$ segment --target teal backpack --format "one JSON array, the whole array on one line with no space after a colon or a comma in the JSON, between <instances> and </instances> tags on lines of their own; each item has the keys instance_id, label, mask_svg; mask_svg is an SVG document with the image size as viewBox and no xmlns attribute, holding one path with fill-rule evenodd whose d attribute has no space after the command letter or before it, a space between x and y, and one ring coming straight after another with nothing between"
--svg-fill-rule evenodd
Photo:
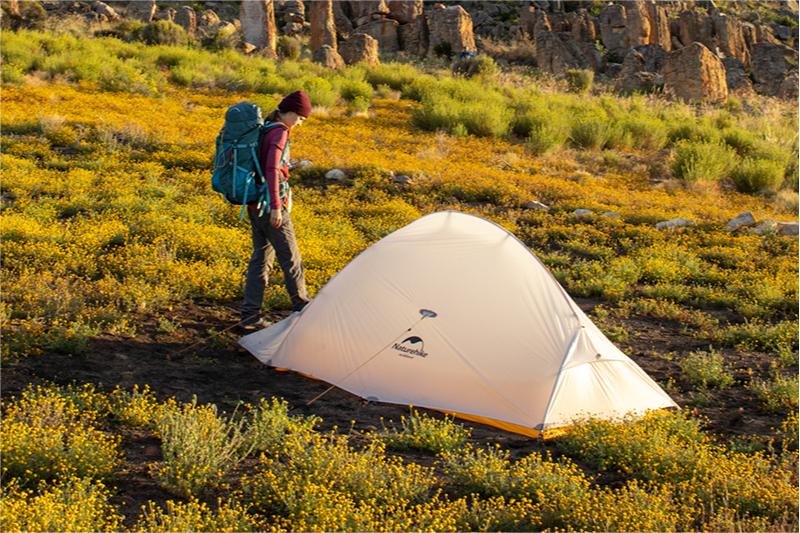
<instances>
[{"instance_id":1,"label":"teal backpack","mask_svg":"<svg viewBox=\"0 0 800 533\"><path fill-rule=\"evenodd\" d=\"M232 204L242 205L239 220L243 218L247 203L257 202L260 217L268 209L270 202L269 190L258 159L258 152L261 136L272 128L280 126L278 122L264 123L261 110L257 105L247 102L242 102L227 108L224 125L217 137L215 147L214 168L212 176L212 189L221 194ZM281 168L289 160L290 144L288 139L279 164ZM287 192L286 184L280 188L282 199Z\"/></svg>"}]
</instances>

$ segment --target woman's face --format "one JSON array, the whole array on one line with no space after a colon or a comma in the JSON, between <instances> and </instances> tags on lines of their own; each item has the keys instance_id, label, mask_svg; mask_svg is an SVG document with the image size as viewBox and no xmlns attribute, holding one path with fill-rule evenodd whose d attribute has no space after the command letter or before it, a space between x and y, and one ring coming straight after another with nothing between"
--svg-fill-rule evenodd
<instances>
[{"instance_id":1,"label":"woman's face","mask_svg":"<svg viewBox=\"0 0 800 533\"><path fill-rule=\"evenodd\" d=\"M288 112L281 115L281 121L283 122L290 128L301 125L305 121L306 117L301 116L294 112Z\"/></svg>"}]
</instances>

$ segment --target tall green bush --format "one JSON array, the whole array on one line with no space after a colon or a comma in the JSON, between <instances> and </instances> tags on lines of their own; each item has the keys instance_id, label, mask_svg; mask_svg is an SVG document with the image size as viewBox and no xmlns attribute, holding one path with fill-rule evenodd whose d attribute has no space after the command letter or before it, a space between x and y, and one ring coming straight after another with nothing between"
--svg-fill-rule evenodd
<instances>
[{"instance_id":1,"label":"tall green bush","mask_svg":"<svg viewBox=\"0 0 800 533\"><path fill-rule=\"evenodd\" d=\"M737 157L735 151L726 145L714 142L695 142L684 140L676 145L672 167L673 174L677 178L688 182L711 181L718 181L727 177L737 161Z\"/></svg>"},{"instance_id":2,"label":"tall green bush","mask_svg":"<svg viewBox=\"0 0 800 533\"><path fill-rule=\"evenodd\" d=\"M739 191L749 193L769 193L776 192L783 185L785 169L781 163L774 161L762 159L755 159L747 158L735 167L730 174L731 179Z\"/></svg>"}]
</instances>

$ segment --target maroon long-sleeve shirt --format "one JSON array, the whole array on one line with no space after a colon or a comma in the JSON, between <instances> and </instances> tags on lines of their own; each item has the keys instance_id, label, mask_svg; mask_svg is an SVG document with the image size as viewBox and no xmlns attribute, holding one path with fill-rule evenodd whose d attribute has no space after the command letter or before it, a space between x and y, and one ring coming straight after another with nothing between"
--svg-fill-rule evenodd
<instances>
[{"instance_id":1,"label":"maroon long-sleeve shirt","mask_svg":"<svg viewBox=\"0 0 800 533\"><path fill-rule=\"evenodd\" d=\"M270 129L262 137L259 148L259 160L268 188L270 196L270 210L277 209L282 205L286 206L289 198L279 199L280 183L289 179L288 159L283 165L279 167L280 161L289 138L289 127L280 125Z\"/></svg>"}]
</instances>

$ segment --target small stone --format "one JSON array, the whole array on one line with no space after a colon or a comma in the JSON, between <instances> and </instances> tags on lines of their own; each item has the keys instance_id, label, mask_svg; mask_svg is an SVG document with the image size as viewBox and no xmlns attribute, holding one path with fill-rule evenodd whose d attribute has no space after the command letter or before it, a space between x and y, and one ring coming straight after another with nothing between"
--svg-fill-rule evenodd
<instances>
[{"instance_id":1,"label":"small stone","mask_svg":"<svg viewBox=\"0 0 800 533\"><path fill-rule=\"evenodd\" d=\"M309 160L302 160L294 164L295 168L308 168L312 166L314 164Z\"/></svg>"},{"instance_id":2,"label":"small stone","mask_svg":"<svg viewBox=\"0 0 800 533\"><path fill-rule=\"evenodd\" d=\"M93 10L99 14L106 17L110 21L115 22L121 19L120 15L112 8L103 2L98 1L93 4Z\"/></svg>"},{"instance_id":3,"label":"small stone","mask_svg":"<svg viewBox=\"0 0 800 533\"><path fill-rule=\"evenodd\" d=\"M654 225L658 229L674 229L694 225L695 223L693 220L685 218L675 218L669 220L660 222Z\"/></svg>"},{"instance_id":4,"label":"small stone","mask_svg":"<svg viewBox=\"0 0 800 533\"><path fill-rule=\"evenodd\" d=\"M325 178L329 180L340 181L344 180L346 178L346 174L342 170L338 169L332 169L325 174Z\"/></svg>"},{"instance_id":5,"label":"small stone","mask_svg":"<svg viewBox=\"0 0 800 533\"><path fill-rule=\"evenodd\" d=\"M778 224L777 231L779 235L788 236L798 236L798 222L779 222Z\"/></svg>"},{"instance_id":6,"label":"small stone","mask_svg":"<svg viewBox=\"0 0 800 533\"><path fill-rule=\"evenodd\" d=\"M577 209L573 211L573 215L578 216L585 216L590 215L594 213L592 210L586 209Z\"/></svg>"},{"instance_id":7,"label":"small stone","mask_svg":"<svg viewBox=\"0 0 800 533\"><path fill-rule=\"evenodd\" d=\"M410 176L406 175L396 175L392 177L393 184L394 183L402 185L408 185L412 183L412 179Z\"/></svg>"},{"instance_id":8,"label":"small stone","mask_svg":"<svg viewBox=\"0 0 800 533\"><path fill-rule=\"evenodd\" d=\"M538 201L527 201L522 207L525 209L543 211L549 211L550 207Z\"/></svg>"},{"instance_id":9,"label":"small stone","mask_svg":"<svg viewBox=\"0 0 800 533\"><path fill-rule=\"evenodd\" d=\"M766 220L754 228L750 230L751 233L757 235L764 235L768 234L775 233L778 225L777 221L771 220Z\"/></svg>"},{"instance_id":10,"label":"small stone","mask_svg":"<svg viewBox=\"0 0 800 533\"><path fill-rule=\"evenodd\" d=\"M613 218L617 219L621 218L621 215L617 213L609 211L604 212L600 215L607 218Z\"/></svg>"},{"instance_id":11,"label":"small stone","mask_svg":"<svg viewBox=\"0 0 800 533\"><path fill-rule=\"evenodd\" d=\"M247 42L243 42L241 45L241 52L246 55L248 55L255 51L257 48L256 46L252 44Z\"/></svg>"},{"instance_id":12,"label":"small stone","mask_svg":"<svg viewBox=\"0 0 800 533\"><path fill-rule=\"evenodd\" d=\"M727 223L726 228L729 231L734 231L740 228L745 227L756 225L756 221L752 213L748 211L740 214L736 217L732 219Z\"/></svg>"}]
</instances>

